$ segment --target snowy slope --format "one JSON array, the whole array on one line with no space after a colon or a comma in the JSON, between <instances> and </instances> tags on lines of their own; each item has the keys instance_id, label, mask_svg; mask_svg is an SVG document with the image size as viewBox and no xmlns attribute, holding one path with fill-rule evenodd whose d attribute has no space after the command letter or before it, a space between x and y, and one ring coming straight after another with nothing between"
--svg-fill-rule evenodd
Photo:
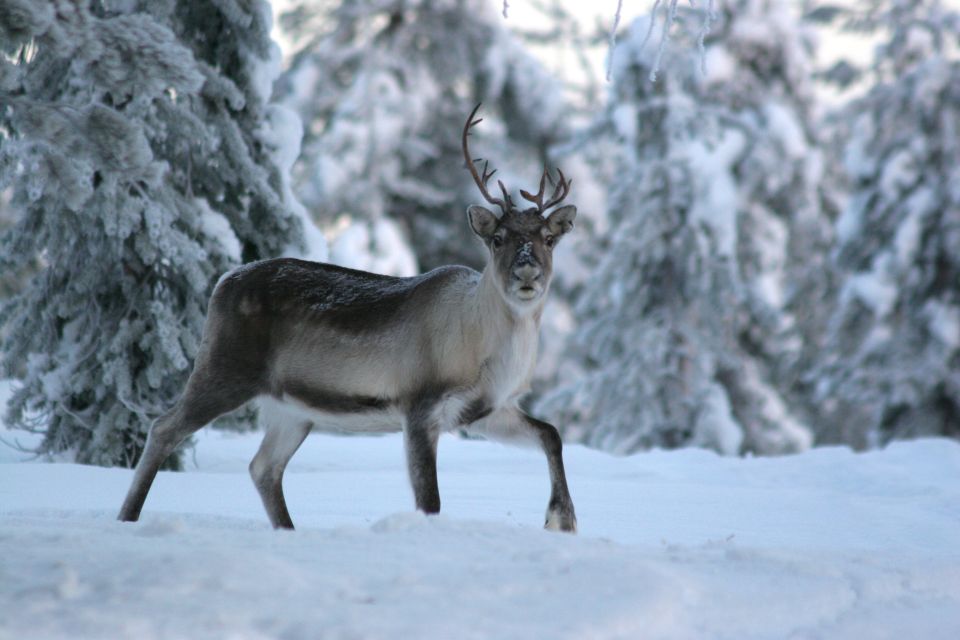
<instances>
[{"instance_id":1,"label":"snowy slope","mask_svg":"<svg viewBox=\"0 0 960 640\"><path fill-rule=\"evenodd\" d=\"M733 459L695 450L657 452L620 459L579 447L567 447L566 460L581 529L578 537L540 530L548 489L545 464L540 453L447 437L440 444L440 478L445 514L431 519L411 511L399 437L343 439L312 435L290 465L285 485L297 532L272 532L245 471L258 436L201 432L192 472L159 475L139 524L121 524L113 520L131 477L130 471L70 465L16 462L23 455L0 446L0 638L781 638L959 638L960 629L960 445L946 439L899 443L881 452L858 455L837 447L776 459Z\"/></svg>"}]
</instances>

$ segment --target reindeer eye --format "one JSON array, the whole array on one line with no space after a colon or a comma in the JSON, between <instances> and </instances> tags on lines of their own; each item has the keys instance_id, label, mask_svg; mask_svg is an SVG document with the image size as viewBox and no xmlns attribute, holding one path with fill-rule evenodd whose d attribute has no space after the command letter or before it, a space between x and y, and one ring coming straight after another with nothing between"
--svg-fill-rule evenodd
<instances>
[{"instance_id":1,"label":"reindeer eye","mask_svg":"<svg viewBox=\"0 0 960 640\"><path fill-rule=\"evenodd\" d=\"M495 248L499 248L502 246L503 242L502 237L498 236L494 236L491 241L492 246Z\"/></svg>"},{"instance_id":2,"label":"reindeer eye","mask_svg":"<svg viewBox=\"0 0 960 640\"><path fill-rule=\"evenodd\" d=\"M546 245L551 248L555 245L556 240L555 236L551 235L547 235L544 240Z\"/></svg>"}]
</instances>

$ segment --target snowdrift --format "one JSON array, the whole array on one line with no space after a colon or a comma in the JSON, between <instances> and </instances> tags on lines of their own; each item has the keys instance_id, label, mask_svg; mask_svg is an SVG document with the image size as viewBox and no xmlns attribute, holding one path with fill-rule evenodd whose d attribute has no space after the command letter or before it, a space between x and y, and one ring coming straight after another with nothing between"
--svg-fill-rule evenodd
<instances>
[{"instance_id":1,"label":"snowdrift","mask_svg":"<svg viewBox=\"0 0 960 640\"><path fill-rule=\"evenodd\" d=\"M132 474L126 470L21 462L22 454L0 446L0 638L761 638L960 638L960 444L945 440L915 441L864 455L833 447L786 458L732 459L693 449L617 458L579 447L566 447L567 466L581 529L577 537L540 530L549 490L545 463L540 453L448 437L440 443L440 477L444 514L429 518L412 511L399 437L345 438L312 435L290 465L285 484L297 532L272 532L245 469L260 437L202 431L190 472L159 475L139 523L125 524L113 520Z\"/></svg>"}]
</instances>

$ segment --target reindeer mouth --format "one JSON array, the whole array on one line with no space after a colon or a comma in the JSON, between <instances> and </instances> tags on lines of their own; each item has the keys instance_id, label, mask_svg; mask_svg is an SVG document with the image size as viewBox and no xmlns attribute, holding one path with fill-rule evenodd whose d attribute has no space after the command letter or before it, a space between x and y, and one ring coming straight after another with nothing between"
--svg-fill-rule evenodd
<instances>
[{"instance_id":1,"label":"reindeer mouth","mask_svg":"<svg viewBox=\"0 0 960 640\"><path fill-rule=\"evenodd\" d=\"M518 298L525 301L533 300L538 297L540 293L539 288L533 285L522 285L514 288L514 295Z\"/></svg>"}]
</instances>

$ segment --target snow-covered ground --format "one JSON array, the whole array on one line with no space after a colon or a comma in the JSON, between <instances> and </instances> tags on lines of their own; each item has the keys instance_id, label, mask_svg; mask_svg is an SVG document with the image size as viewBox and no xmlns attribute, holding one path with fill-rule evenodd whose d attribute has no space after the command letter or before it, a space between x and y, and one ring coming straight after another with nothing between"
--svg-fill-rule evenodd
<instances>
[{"instance_id":1,"label":"snow-covered ground","mask_svg":"<svg viewBox=\"0 0 960 640\"><path fill-rule=\"evenodd\" d=\"M440 442L440 472L444 515L428 518L412 511L399 438L310 437L290 465L285 486L297 532L272 532L245 468L260 438L204 430L188 473L160 473L138 524L113 520L131 477L130 471L63 464L23 463L21 454L0 443L0 638L338 638L524 638L732 638L960 639L960 444L945 439L898 443L883 451L856 455L842 448L820 449L789 458L726 459L703 451L654 452L621 459L572 445L565 452L580 528L578 537L540 530L548 491L546 465L539 452L447 437Z\"/></svg>"}]
</instances>

